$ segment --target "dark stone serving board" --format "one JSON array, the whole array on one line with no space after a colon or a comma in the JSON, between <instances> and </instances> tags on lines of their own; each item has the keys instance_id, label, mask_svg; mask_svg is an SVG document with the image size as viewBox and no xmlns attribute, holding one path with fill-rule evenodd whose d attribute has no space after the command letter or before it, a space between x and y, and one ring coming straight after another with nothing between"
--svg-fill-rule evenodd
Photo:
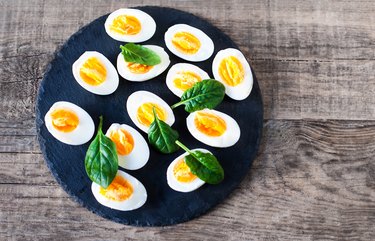
<instances>
[{"instance_id":1,"label":"dark stone serving board","mask_svg":"<svg viewBox=\"0 0 375 241\"><path fill-rule=\"evenodd\" d=\"M44 125L44 116L55 101L69 101L85 109L91 115L97 127L100 114L104 116L104 132L113 122L129 124L137 129L128 116L125 105L128 96L135 91L142 90L150 91L158 95L170 105L178 102L178 98L170 92L165 83L166 74L169 68L161 75L151 80L139 83L126 81L120 77L119 87L113 94L106 96L95 95L82 88L74 79L71 68L74 61L85 51L97 51L103 53L116 67L116 57L120 51L119 45L124 43L116 41L107 35L104 28L104 23L108 14L95 20L78 31L58 51L47 69L39 90L36 109L36 122L38 138L43 155L50 170L58 182L72 198L91 211L101 216L119 223L138 226L162 226L175 224L190 220L203 214L226 198L239 184L249 170L257 152L261 136L263 121L263 107L260 90L253 71L254 83L253 90L248 98L242 101L234 101L226 96L217 109L232 116L238 123L241 129L241 136L239 141L233 146L229 148L213 148L201 143L192 137L186 127L185 120L188 114L184 111L183 107L179 107L174 110L176 121L173 127L180 132L180 140L190 148L205 148L211 151L221 163L225 171L225 180L218 185L212 185L206 184L197 190L189 193L181 193L173 190L168 186L166 178L166 170L171 161L181 154L182 150L170 155L160 154L151 148L150 159L144 168L133 171L125 171L134 176L143 183L148 193L147 203L139 209L127 212L114 210L101 205L95 200L91 191L91 182L86 174L84 166L84 159L89 143L78 146L72 146L64 144L53 138ZM229 47L238 48L236 44L226 35L209 23L192 14L170 8L154 7L137 7L152 16L158 25L155 35L149 40L141 44L153 44L161 46L166 50L170 57L172 65L179 62L187 62L173 55L166 47L164 41L164 34L169 27L175 24L184 23L198 28L205 32L214 42L215 50L211 58L204 62L192 63L204 69L212 78L211 66L214 57L218 51ZM140 132L147 140L146 133Z\"/></svg>"}]
</instances>

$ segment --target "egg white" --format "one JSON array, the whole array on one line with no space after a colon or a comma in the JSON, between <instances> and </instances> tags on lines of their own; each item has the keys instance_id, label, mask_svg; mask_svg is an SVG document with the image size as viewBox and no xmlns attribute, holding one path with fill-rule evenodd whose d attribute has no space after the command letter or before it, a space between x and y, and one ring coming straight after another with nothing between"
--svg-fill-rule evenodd
<instances>
[{"instance_id":1,"label":"egg white","mask_svg":"<svg viewBox=\"0 0 375 241\"><path fill-rule=\"evenodd\" d=\"M149 127L145 127L147 126L141 124L137 119L137 111L139 107L140 106L144 103L150 102L158 105L164 109L167 117L165 121L167 124L171 126L175 122L175 118L172 110L168 104L158 96L150 92L146 91L137 91L135 92L134 92L128 97L126 105L128 114L131 119L136 126L140 129L146 133L148 133Z\"/></svg>"},{"instance_id":2,"label":"egg white","mask_svg":"<svg viewBox=\"0 0 375 241\"><path fill-rule=\"evenodd\" d=\"M150 151L146 141L140 133L135 129L129 125L123 124L113 123L106 132L106 136L109 137L111 132L116 130L123 129L130 133L132 136L134 141L134 145L133 149L130 153L126 155L122 155L118 154L118 165L128 170L136 170L142 168L146 164L149 159Z\"/></svg>"},{"instance_id":3,"label":"egg white","mask_svg":"<svg viewBox=\"0 0 375 241\"><path fill-rule=\"evenodd\" d=\"M95 128L94 123L90 115L84 110L80 107L72 103L64 101L60 101L54 103L46 114L44 120L46 126L48 131L58 140L66 144L73 145L79 145L83 144L87 142L91 139L94 134ZM51 113L55 110L61 108L73 111L77 115L79 119L79 123L77 127L73 131L69 132L62 132L56 129L55 128L52 123Z\"/></svg>"},{"instance_id":4,"label":"egg white","mask_svg":"<svg viewBox=\"0 0 375 241\"><path fill-rule=\"evenodd\" d=\"M212 68L214 78L222 83L225 87L225 93L231 98L235 100L243 100L247 98L250 94L252 89L253 83L253 77L250 66L243 54L239 50L232 48L228 48L218 52L215 57L213 61ZM244 78L242 82L236 86L228 86L225 82L221 77L219 73L219 66L221 62L224 58L228 57L233 56L237 58L243 66L244 70Z\"/></svg>"},{"instance_id":5,"label":"egg white","mask_svg":"<svg viewBox=\"0 0 375 241\"><path fill-rule=\"evenodd\" d=\"M73 63L72 68L73 75L78 83L86 90L95 94L102 95L108 95L114 92L117 88L119 84L119 78L117 72L115 68L109 60L102 54L98 52L94 51L86 51ZM100 60L100 62L104 65L107 72L106 80L102 84L95 86L87 84L80 76L80 68L85 62L89 57L95 57Z\"/></svg>"},{"instance_id":6,"label":"egg white","mask_svg":"<svg viewBox=\"0 0 375 241\"><path fill-rule=\"evenodd\" d=\"M189 115L186 120L187 127L192 136L201 142L210 146L217 147L229 147L235 144L239 140L240 136L240 128L237 122L231 117L225 113L214 110L205 109L198 112L204 112L216 115L216 116L220 117L225 121L226 125L226 131L220 136L209 136L199 131L196 127L194 121L197 111L190 114Z\"/></svg>"},{"instance_id":7,"label":"egg white","mask_svg":"<svg viewBox=\"0 0 375 241\"><path fill-rule=\"evenodd\" d=\"M206 60L211 57L214 51L214 44L211 38L207 35L201 30L186 24L177 24L170 27L165 34L164 39L167 47L172 53L181 58L193 62L197 62ZM201 46L199 50L194 54L186 54L180 51L173 45L172 40L174 35L179 32L187 32L195 36L201 42Z\"/></svg>"},{"instance_id":8,"label":"egg white","mask_svg":"<svg viewBox=\"0 0 375 241\"><path fill-rule=\"evenodd\" d=\"M100 186L93 182L91 186L92 193L97 201L101 204L107 207L118 210L123 211L128 211L132 210L137 209L144 205L147 199L147 193L145 188L143 184L134 177L118 169L117 175L121 176L127 180L131 184L133 188L133 192L131 196L127 199L123 201L115 201L107 199L106 197L100 194Z\"/></svg>"},{"instance_id":9,"label":"egg white","mask_svg":"<svg viewBox=\"0 0 375 241\"><path fill-rule=\"evenodd\" d=\"M173 190L181 192L190 192L195 190L202 186L202 185L206 183L198 177L194 180L192 182L188 182L186 183L178 181L174 175L173 172L174 167L178 161L188 155L190 154L186 152L185 153L181 155L172 161L172 162L169 166L166 173L167 178L167 182L168 184ZM204 153L212 153L206 149L202 149L198 148L200 149L194 149L191 151L200 151Z\"/></svg>"},{"instance_id":10,"label":"egg white","mask_svg":"<svg viewBox=\"0 0 375 241\"><path fill-rule=\"evenodd\" d=\"M163 48L155 45L146 45L142 46L145 47L153 51L160 57L161 61L160 63L156 65L151 69L147 72L143 74L138 74L130 72L129 68L127 66L128 62L125 61L124 57L121 52L117 58L117 68L119 73L124 79L137 82L144 81L151 79L159 75L165 71L168 67L170 63L170 60L168 55L164 50Z\"/></svg>"},{"instance_id":11,"label":"egg white","mask_svg":"<svg viewBox=\"0 0 375 241\"><path fill-rule=\"evenodd\" d=\"M143 42L151 38L154 34L156 30L156 24L153 18L148 14L143 11L136 9L121 8L115 11L110 14L107 18L104 25L105 26L105 30L109 36L116 40L124 42L129 42L136 43ZM110 27L114 19L121 15L126 15L133 16L137 18L141 24L141 28L140 32L134 35L123 35L116 32L110 30Z\"/></svg>"},{"instance_id":12,"label":"egg white","mask_svg":"<svg viewBox=\"0 0 375 241\"><path fill-rule=\"evenodd\" d=\"M194 65L186 63L178 63L174 65L169 69L169 70L166 77L166 84L167 86L176 96L181 97L184 92L180 89L176 87L175 86L173 82L177 74L182 71L189 71L194 73L201 77L202 80L209 79L210 79L209 75L203 70L200 68Z\"/></svg>"}]
</instances>

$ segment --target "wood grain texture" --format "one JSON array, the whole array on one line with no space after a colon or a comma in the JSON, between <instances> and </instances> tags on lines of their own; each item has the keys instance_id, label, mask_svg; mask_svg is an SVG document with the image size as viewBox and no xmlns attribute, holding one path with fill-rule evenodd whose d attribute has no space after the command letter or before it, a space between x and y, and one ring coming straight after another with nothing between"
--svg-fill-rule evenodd
<instances>
[{"instance_id":1,"label":"wood grain texture","mask_svg":"<svg viewBox=\"0 0 375 241\"><path fill-rule=\"evenodd\" d=\"M25 239L37 233L40 239L59 239L59 237L89 240L95 239L100 240L108 238L118 240L125 237L155 240L174 240L177 236L183 239L212 240L212 238L233 240L246 239L292 240L301 239L314 240L318 239L331 240L371 240L375 226L375 165L373 161L375 130L375 124L371 122L335 121L287 121L274 120L266 122L262 146L258 157L254 163L252 170L239 187L227 200L208 214L187 223L165 228L132 228L109 222L92 214L72 201L57 185L49 174L40 154L2 154L0 176L4 184L0 185L0 202L4 211L0 221L12 229L0 234L7 238Z\"/></svg>"},{"instance_id":2,"label":"wood grain texture","mask_svg":"<svg viewBox=\"0 0 375 241\"><path fill-rule=\"evenodd\" d=\"M373 240L375 233L375 96L375 71L375 1L283 1L279 0L259 1L233 0L221 1L173 1L161 0L125 1L64 1L52 0L12 1L0 0L0 228L0 240L216 240ZM189 222L174 226L159 228L136 228L113 223L96 216L77 204L58 186L45 165L35 135L35 98L43 73L55 50L74 32L97 17L121 7L139 5L157 5L173 7L193 13L209 21L229 35L240 47L254 68L263 94L266 122L260 151L249 174L231 196L208 214Z\"/></svg>"},{"instance_id":3,"label":"wood grain texture","mask_svg":"<svg viewBox=\"0 0 375 241\"><path fill-rule=\"evenodd\" d=\"M375 120L375 111L373 95L375 78L373 74L375 55L374 51L375 33L374 1L246 1L169 1L161 0L158 5L174 7L194 13L213 23L235 40L250 61L256 73L263 91L266 119L296 119L305 118L371 120ZM81 27L98 17L120 7L124 7L124 3L113 1L81 1L81 7L72 7L72 2L54 0L46 2L40 1L29 1L26 6L22 0L8 1L3 0L0 43L1 71L5 73L0 84L0 89L3 94L0 100L15 108L26 108L21 116L11 114L12 109L3 106L0 111L16 118L22 118L26 114L32 114L35 95L37 91L38 82L41 78L46 65L51 58L56 48ZM129 6L144 5L155 5L155 1L127 1ZM12 88L20 91L8 91Z\"/></svg>"}]
</instances>

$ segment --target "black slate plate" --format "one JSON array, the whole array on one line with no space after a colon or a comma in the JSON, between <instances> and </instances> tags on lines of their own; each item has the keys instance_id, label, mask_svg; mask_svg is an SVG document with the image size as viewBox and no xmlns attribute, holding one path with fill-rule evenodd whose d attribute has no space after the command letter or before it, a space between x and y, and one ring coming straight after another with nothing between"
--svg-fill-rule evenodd
<instances>
[{"instance_id":1,"label":"black slate plate","mask_svg":"<svg viewBox=\"0 0 375 241\"><path fill-rule=\"evenodd\" d=\"M104 131L113 123L125 123L135 127L128 116L125 105L128 96L136 90L148 90L162 97L167 103L172 104L177 102L178 98L170 92L165 83L166 71L160 76L145 82L137 83L125 81L120 76L120 84L118 89L112 94L108 96L101 96L93 94L85 90L75 81L71 69L73 62L85 51L97 51L103 53L116 67L116 60L121 42L115 41L106 34L103 26L107 15L95 20L75 33L62 47L56 54L54 59L48 67L39 90L36 109L36 126L41 149L47 164L57 181L75 200L88 209L101 216L120 223L138 226L161 226L174 224L186 221L203 214L219 203L233 191L247 173L258 149L261 135L263 119L263 108L260 90L254 73L254 86L251 94L246 100L237 102L226 97L217 109L231 116L236 119L241 129L241 138L233 147L221 149L209 147L194 139L187 130L185 122L187 115L182 106L174 110L176 121L173 127L179 131L181 141L191 148L206 148L216 155L220 161L225 171L225 180L218 185L210 185L206 184L196 191L188 193L180 193L169 188L166 179L166 171L168 166L182 151L169 155L162 155L151 149L150 159L146 166L139 170L127 172L142 182L147 189L148 197L146 204L137 210L125 212L113 210L99 204L91 194L91 180L87 177L84 166L84 159L89 143L79 146L72 146L64 144L53 138L44 125L44 116L53 103L57 101L69 101L80 106L90 114L97 126L100 114L104 116ZM171 65L180 62L186 62L170 53L164 43L164 34L169 27L175 24L182 23L189 24L202 30L213 39L215 46L215 52L210 59L196 64L212 76L211 66L214 56L219 50L230 47L239 48L232 40L218 29L207 22L191 14L174 9L158 7L137 7L152 16L157 24L157 30L154 36L142 44L155 44L165 48L171 58ZM146 135L140 131L146 139Z\"/></svg>"}]
</instances>

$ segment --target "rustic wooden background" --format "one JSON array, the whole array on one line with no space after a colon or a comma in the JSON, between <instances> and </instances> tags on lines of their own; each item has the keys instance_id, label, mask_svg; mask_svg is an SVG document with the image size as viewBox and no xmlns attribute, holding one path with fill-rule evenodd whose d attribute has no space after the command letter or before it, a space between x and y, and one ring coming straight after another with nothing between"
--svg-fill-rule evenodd
<instances>
[{"instance_id":1,"label":"rustic wooden background","mask_svg":"<svg viewBox=\"0 0 375 241\"><path fill-rule=\"evenodd\" d=\"M0 0L0 240L118 240L131 239L156 240L374 240L375 235L375 1L358 1L240 0L198 1L136 0L124 1ZM138 5L156 5L173 7L193 13L213 23L235 40L250 61L256 73L263 93L265 114L264 131L261 147L252 169L242 183L228 199L206 215L189 222L174 226L159 228L137 228L113 223L91 213L71 200L55 181L46 166L38 146L34 124L36 95L43 72L54 52L71 35L84 25L100 16L119 8Z\"/></svg>"}]
</instances>

